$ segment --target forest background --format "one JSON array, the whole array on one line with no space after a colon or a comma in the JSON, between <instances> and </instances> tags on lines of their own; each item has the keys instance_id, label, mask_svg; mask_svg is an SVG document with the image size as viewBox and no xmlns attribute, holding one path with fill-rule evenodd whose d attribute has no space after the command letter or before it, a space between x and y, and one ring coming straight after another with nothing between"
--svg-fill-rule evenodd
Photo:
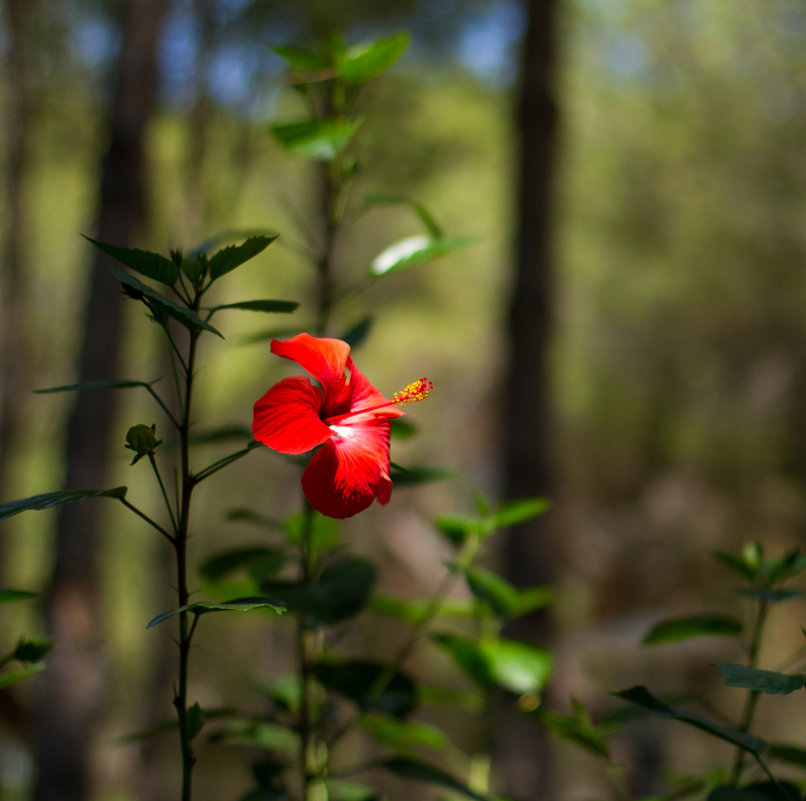
<instances>
[{"instance_id":1,"label":"forest background","mask_svg":"<svg viewBox=\"0 0 806 801\"><path fill-rule=\"evenodd\" d=\"M361 366L380 388L398 386L401 366L432 378L438 390L416 413L420 436L396 445L395 461L446 466L462 478L415 490L400 489L388 511L353 523L351 538L388 565L382 581L412 595L434 585L444 554L426 520L438 512L470 510L473 489L495 497L507 492L507 414L513 372L538 380L550 401L535 398L535 420L517 420L525 438L539 432L539 479L531 493L550 492L555 509L541 526L532 580L553 580L552 641L559 665L550 694L561 709L573 693L597 712L615 705L606 693L649 680L672 692L687 682L720 684L719 676L690 665L688 652L639 648L652 622L669 613L734 605L707 552L760 539L771 552L799 544L806 519L806 427L802 410L806 379L806 282L803 278L806 105L806 9L796 0L725 2L720 0L517 2L407 2L382 15L373 3L302 4L214 0L128 3L82 0L61 4L6 0L3 50L2 385L0 499L13 499L58 486L66 479L65 433L76 399L29 392L78 380L94 254L79 234L98 232L115 192L102 182L115 125L136 109L144 148L117 201L132 214L121 233L98 237L156 250L196 244L223 231L275 230L282 238L230 283L231 301L257 295L305 300L308 277L291 247L296 216L316 205L309 164L288 158L266 134L267 124L294 116L294 97L278 79L282 66L265 44L306 43L335 24L349 41L409 30L413 43L400 65L367 93L368 120L357 139L362 191L387 188L419 198L451 232L480 236L477 245L373 287L340 323L346 331L371 315L372 333L361 346ZM92 626L103 644L103 693L89 686L103 723L90 760L95 798L159 797L141 768L150 746L117 746L114 739L164 716L144 706L169 651L168 633L144 630L145 621L169 605L161 546L107 508L102 538L68 559L70 579L96 567ZM547 369L528 361L512 365L512 296L518 272L519 178L523 164L517 103L529 53L521 48L529 20L556 6L550 86L558 124L550 153L552 188L547 246L539 269L551 272L536 319L550 323ZM204 418L248 425L252 403L273 380L262 323L238 320L227 349L209 351ZM60 550L54 512L16 517L2 526L0 585L51 588ZM38 702L45 676L1 695L0 770L4 798L26 798L33 778ZM212 694L223 675L244 690L256 667L271 672L274 643L247 623L214 632L231 643L204 654ZM293 481L278 464L255 453L249 470L218 491L282 512ZM389 240L416 232L416 221L392 211L375 211L374 226L344 234L340 259L360 273ZM152 413L135 398L106 399L114 411L104 486L138 485L122 440L130 421ZM161 354L131 309L120 307L126 379L159 375ZM666 762L674 752L707 764L702 749L651 730L624 748L643 748L643 764ZM562 797L574 797L595 782L583 755L554 745ZM10 642L22 631L45 630L39 610L3 607L0 630ZM195 546L200 553L248 539L248 530L213 519ZM147 97L125 92L122 47L139 36L151 41L127 79ZM233 797L225 758L207 777L199 798ZM803 705L788 698L787 715L770 717L784 729ZM503 548L491 563L507 567Z\"/></svg>"}]
</instances>

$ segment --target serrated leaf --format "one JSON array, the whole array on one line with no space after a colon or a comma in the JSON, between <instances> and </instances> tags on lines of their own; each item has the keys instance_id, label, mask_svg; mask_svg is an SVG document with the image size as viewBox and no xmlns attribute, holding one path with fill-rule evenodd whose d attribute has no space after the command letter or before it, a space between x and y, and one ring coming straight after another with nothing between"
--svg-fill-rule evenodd
<instances>
[{"instance_id":1,"label":"serrated leaf","mask_svg":"<svg viewBox=\"0 0 806 801\"><path fill-rule=\"evenodd\" d=\"M387 665L369 660L351 660L346 662L324 661L316 664L313 669L314 675L326 688L355 702L362 711L378 711L399 718L408 716L417 706L419 699L417 686L409 676L400 671L390 671Z\"/></svg>"},{"instance_id":2,"label":"serrated leaf","mask_svg":"<svg viewBox=\"0 0 806 801\"><path fill-rule=\"evenodd\" d=\"M374 763L378 766L401 778L442 787L452 790L477 801L488 801L486 797L475 792L462 782L440 768L415 758L407 756L397 756Z\"/></svg>"},{"instance_id":3,"label":"serrated leaf","mask_svg":"<svg viewBox=\"0 0 806 801\"><path fill-rule=\"evenodd\" d=\"M108 490L71 490L51 492L37 495L0 505L0 520L5 519L24 511L33 510L42 510L67 503L98 497L108 497L120 499L125 498L127 487L118 487Z\"/></svg>"},{"instance_id":4,"label":"serrated leaf","mask_svg":"<svg viewBox=\"0 0 806 801\"><path fill-rule=\"evenodd\" d=\"M198 616L211 612L228 611L246 612L258 609L271 609L281 615L285 610L280 600L264 598L245 598L222 602L198 602L182 606L163 613L151 619L147 624L146 628L150 628L184 611L190 612Z\"/></svg>"},{"instance_id":5,"label":"serrated leaf","mask_svg":"<svg viewBox=\"0 0 806 801\"><path fill-rule=\"evenodd\" d=\"M286 554L278 549L263 547L247 547L227 551L216 555L206 560L199 569L202 577L209 581L220 581L235 571L244 570L255 580L261 581L280 572L285 565L287 560Z\"/></svg>"},{"instance_id":6,"label":"serrated leaf","mask_svg":"<svg viewBox=\"0 0 806 801\"><path fill-rule=\"evenodd\" d=\"M211 308L210 312L226 309L238 309L257 312L268 313L293 313L299 307L299 303L291 301L267 299L261 300L251 300L219 305Z\"/></svg>"},{"instance_id":7,"label":"serrated leaf","mask_svg":"<svg viewBox=\"0 0 806 801\"><path fill-rule=\"evenodd\" d=\"M99 379L54 387L34 390L35 394L44 394L71 391L80 391L100 389L118 389L138 387L150 388L150 383L139 381L117 380Z\"/></svg>"},{"instance_id":8,"label":"serrated leaf","mask_svg":"<svg viewBox=\"0 0 806 801\"><path fill-rule=\"evenodd\" d=\"M287 152L316 160L328 162L335 160L350 142L361 124L361 120L327 120L309 120L272 126L269 130L273 137Z\"/></svg>"},{"instance_id":9,"label":"serrated leaf","mask_svg":"<svg viewBox=\"0 0 806 801\"><path fill-rule=\"evenodd\" d=\"M115 279L149 299L147 305L152 305L159 311L175 319L182 325L192 331L206 330L223 338L222 334L210 324L205 322L193 311L162 295L129 274L115 267L110 267L110 271Z\"/></svg>"},{"instance_id":10,"label":"serrated leaf","mask_svg":"<svg viewBox=\"0 0 806 801\"><path fill-rule=\"evenodd\" d=\"M400 204L409 206L424 224L429 234L432 239L440 239L443 235L443 231L434 218L423 205L408 196L400 194L382 193L372 193L364 196L363 201L365 206Z\"/></svg>"},{"instance_id":11,"label":"serrated leaf","mask_svg":"<svg viewBox=\"0 0 806 801\"><path fill-rule=\"evenodd\" d=\"M636 686L627 690L613 694L627 701L652 710L661 717L675 719L700 729L718 738L728 742L754 755L760 755L766 749L766 742L761 739L714 722L702 716L684 709L669 706L651 693L646 687Z\"/></svg>"},{"instance_id":12,"label":"serrated leaf","mask_svg":"<svg viewBox=\"0 0 806 801\"><path fill-rule=\"evenodd\" d=\"M431 724L418 721L411 721L368 715L360 718L360 725L367 731L379 742L398 751L409 749L415 746L424 746L434 749L441 749L447 743L447 736L442 730Z\"/></svg>"},{"instance_id":13,"label":"serrated leaf","mask_svg":"<svg viewBox=\"0 0 806 801\"><path fill-rule=\"evenodd\" d=\"M179 269L174 262L159 254L134 248L128 248L101 242L90 237L83 235L87 240L119 262L142 275L172 287L176 284L179 273Z\"/></svg>"},{"instance_id":14,"label":"serrated leaf","mask_svg":"<svg viewBox=\"0 0 806 801\"><path fill-rule=\"evenodd\" d=\"M701 614L664 620L655 625L643 639L643 644L655 644L675 642L694 637L703 636L735 636L741 634L743 630L742 622L730 616L710 614Z\"/></svg>"},{"instance_id":15,"label":"serrated leaf","mask_svg":"<svg viewBox=\"0 0 806 801\"><path fill-rule=\"evenodd\" d=\"M393 484L400 487L407 486L416 486L421 484L454 479L456 474L448 469L423 466L419 466L403 467L397 464L392 463L390 474Z\"/></svg>"},{"instance_id":16,"label":"serrated leaf","mask_svg":"<svg viewBox=\"0 0 806 801\"><path fill-rule=\"evenodd\" d=\"M346 82L354 84L362 83L380 74L388 69L400 58L407 48L409 43L409 34L401 33L374 42L362 43L349 47L339 65L339 77Z\"/></svg>"},{"instance_id":17,"label":"serrated leaf","mask_svg":"<svg viewBox=\"0 0 806 801\"><path fill-rule=\"evenodd\" d=\"M0 690L23 679L41 672L45 669L45 665L40 663L21 670L12 671L0 674Z\"/></svg>"},{"instance_id":18,"label":"serrated leaf","mask_svg":"<svg viewBox=\"0 0 806 801\"><path fill-rule=\"evenodd\" d=\"M494 613L504 618L515 618L546 605L551 601L551 590L546 587L538 587L521 590L517 588L496 573L477 567L472 567L465 570L465 578L469 588L475 597L488 602Z\"/></svg>"},{"instance_id":19,"label":"serrated leaf","mask_svg":"<svg viewBox=\"0 0 806 801\"><path fill-rule=\"evenodd\" d=\"M220 250L209 259L209 268L211 280L216 280L245 263L260 253L279 237L276 236L252 236L240 245L230 245Z\"/></svg>"},{"instance_id":20,"label":"serrated leaf","mask_svg":"<svg viewBox=\"0 0 806 801\"><path fill-rule=\"evenodd\" d=\"M714 663L720 671L726 686L737 687L769 694L778 694L787 695L806 686L806 674L787 674L730 663Z\"/></svg>"},{"instance_id":21,"label":"serrated leaf","mask_svg":"<svg viewBox=\"0 0 806 801\"><path fill-rule=\"evenodd\" d=\"M190 740L194 739L201 731L204 725L206 717L204 712L199 703L195 703L187 709L187 735Z\"/></svg>"},{"instance_id":22,"label":"serrated leaf","mask_svg":"<svg viewBox=\"0 0 806 801\"><path fill-rule=\"evenodd\" d=\"M6 589L0 589L0 604L19 602L20 601L36 597L38 593L29 591L4 588Z\"/></svg>"},{"instance_id":23,"label":"serrated leaf","mask_svg":"<svg viewBox=\"0 0 806 801\"><path fill-rule=\"evenodd\" d=\"M513 500L500 505L494 513L494 522L497 529L518 525L546 513L551 507L550 499L539 497Z\"/></svg>"},{"instance_id":24,"label":"serrated leaf","mask_svg":"<svg viewBox=\"0 0 806 801\"><path fill-rule=\"evenodd\" d=\"M430 237L418 235L399 240L388 247L375 257L370 266L370 273L374 276L378 277L395 273L423 265L437 258L454 252L479 241L479 237Z\"/></svg>"}]
</instances>

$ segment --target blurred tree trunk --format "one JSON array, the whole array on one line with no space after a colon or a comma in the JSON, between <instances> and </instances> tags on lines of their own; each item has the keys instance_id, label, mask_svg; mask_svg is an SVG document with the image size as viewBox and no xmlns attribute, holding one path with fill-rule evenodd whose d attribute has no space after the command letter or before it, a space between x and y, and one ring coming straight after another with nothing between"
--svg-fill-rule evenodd
<instances>
[{"instance_id":1,"label":"blurred tree trunk","mask_svg":"<svg viewBox=\"0 0 806 801\"><path fill-rule=\"evenodd\" d=\"M515 265L508 320L508 359L506 368L503 417L503 493L506 498L552 495L553 458L548 347L551 333L554 280L552 244L553 222L553 184L556 150L557 109L554 101L555 39L559 0L525 0L527 27L523 46L517 110L517 225L514 251ZM497 765L504 775L505 791L521 798L546 800L550 795L549 763L545 731L525 722L510 729L496 746ZM543 517L511 529L506 542L505 573L518 586L544 584L552 579L551 517ZM518 620L508 633L517 638L545 642L549 634L547 618L541 614Z\"/></svg>"},{"instance_id":2,"label":"blurred tree trunk","mask_svg":"<svg viewBox=\"0 0 806 801\"><path fill-rule=\"evenodd\" d=\"M85 801L91 794L91 757L96 722L104 703L105 667L101 641L102 628L98 562L104 504L80 503L60 507L54 569L47 601L47 614L51 635L58 644L51 657L39 713L37 739L39 773L35 801ZM164 0L132 0L127 5L111 112L109 142L102 169L97 238L120 245L130 245L142 231L147 215L145 136L155 103L157 80L156 51L165 4ZM107 472L110 431L116 408L114 393L80 392L68 426L66 487L71 488L108 488L110 483ZM78 379L107 378L118 375L118 354L122 331L121 291L118 284L107 274L106 257L96 252L85 322L85 334Z\"/></svg>"}]
</instances>

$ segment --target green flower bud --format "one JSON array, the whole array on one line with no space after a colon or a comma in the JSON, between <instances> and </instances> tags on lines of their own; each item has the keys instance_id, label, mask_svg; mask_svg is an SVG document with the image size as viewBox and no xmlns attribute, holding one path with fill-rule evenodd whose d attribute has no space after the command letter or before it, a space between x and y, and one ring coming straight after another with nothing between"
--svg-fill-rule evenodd
<instances>
[{"instance_id":1,"label":"green flower bud","mask_svg":"<svg viewBox=\"0 0 806 801\"><path fill-rule=\"evenodd\" d=\"M148 426L144 424L139 424L130 428L127 433L125 447L135 452L135 456L131 464L135 464L138 460L144 456L152 455L156 447L162 443L162 439L157 439L155 433L155 424Z\"/></svg>"}]
</instances>

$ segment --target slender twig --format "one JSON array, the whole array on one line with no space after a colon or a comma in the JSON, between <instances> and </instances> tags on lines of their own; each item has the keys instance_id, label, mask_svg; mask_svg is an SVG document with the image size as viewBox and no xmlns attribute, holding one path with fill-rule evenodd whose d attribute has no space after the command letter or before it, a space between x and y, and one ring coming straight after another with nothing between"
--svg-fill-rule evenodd
<instances>
[{"instance_id":1,"label":"slender twig","mask_svg":"<svg viewBox=\"0 0 806 801\"><path fill-rule=\"evenodd\" d=\"M151 466L158 482L165 505L171 520L172 526L175 534L178 532L178 528L172 505L168 497L154 454L150 453L148 455Z\"/></svg>"},{"instance_id":2,"label":"slender twig","mask_svg":"<svg viewBox=\"0 0 806 801\"><path fill-rule=\"evenodd\" d=\"M194 483L198 484L218 471L241 458L256 448L258 443L254 442L246 447L213 463L193 476Z\"/></svg>"},{"instance_id":3,"label":"slender twig","mask_svg":"<svg viewBox=\"0 0 806 801\"><path fill-rule=\"evenodd\" d=\"M174 543L174 536L163 527L131 503L125 498L119 498L120 502L129 509L141 518L166 538L169 542Z\"/></svg>"},{"instance_id":4,"label":"slender twig","mask_svg":"<svg viewBox=\"0 0 806 801\"><path fill-rule=\"evenodd\" d=\"M150 384L146 386L147 390L156 401L173 425L178 429L180 426L179 422L172 413L160 396L153 389Z\"/></svg>"}]
</instances>

